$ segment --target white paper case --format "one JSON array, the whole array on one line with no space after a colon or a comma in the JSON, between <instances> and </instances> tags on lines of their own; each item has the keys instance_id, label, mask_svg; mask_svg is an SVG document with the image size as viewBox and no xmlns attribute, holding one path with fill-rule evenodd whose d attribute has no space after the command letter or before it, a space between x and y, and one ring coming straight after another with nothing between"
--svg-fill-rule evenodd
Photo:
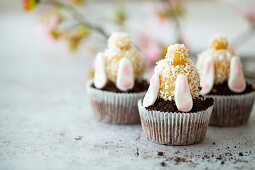
<instances>
[{"instance_id":1,"label":"white paper case","mask_svg":"<svg viewBox=\"0 0 255 170\"><path fill-rule=\"evenodd\" d=\"M118 93L100 90L99 90L95 88L91 87L93 80L90 80L87 84L87 91L89 98L90 101L92 105L93 112L96 118L101 121L110 123L121 124L133 124L140 123L140 119L138 110L137 103L139 99L143 98L146 92L136 93Z\"/></svg>"},{"instance_id":2,"label":"white paper case","mask_svg":"<svg viewBox=\"0 0 255 170\"><path fill-rule=\"evenodd\" d=\"M143 130L148 139L160 144L171 145L188 145L197 143L201 142L204 138L206 134L207 129L213 106L211 106L206 110L193 113L179 113L173 112L169 113L167 112L153 111L149 111L145 109L142 105L142 100L138 100L138 107L142 124Z\"/></svg>"},{"instance_id":3,"label":"white paper case","mask_svg":"<svg viewBox=\"0 0 255 170\"><path fill-rule=\"evenodd\" d=\"M255 96L255 92L250 92L252 93L237 95L224 96L212 95L208 95L208 97L212 97L214 99L215 105L213 110L212 113L210 121L210 125L221 126L234 126L241 125L247 123L248 120L253 107Z\"/></svg>"}]
</instances>

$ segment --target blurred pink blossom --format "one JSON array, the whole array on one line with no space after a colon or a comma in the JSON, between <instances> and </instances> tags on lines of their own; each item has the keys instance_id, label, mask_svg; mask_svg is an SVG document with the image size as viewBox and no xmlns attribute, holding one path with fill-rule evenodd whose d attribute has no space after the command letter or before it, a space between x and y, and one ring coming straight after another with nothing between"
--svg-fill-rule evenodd
<instances>
[{"instance_id":1,"label":"blurred pink blossom","mask_svg":"<svg viewBox=\"0 0 255 170\"><path fill-rule=\"evenodd\" d=\"M161 58L162 54L162 49L161 45L151 39L147 36L143 34L139 34L141 35L138 38L138 47L139 47L146 58L147 64L147 72L146 76L148 79L148 81L151 77L152 76L155 65L156 62Z\"/></svg>"},{"instance_id":2,"label":"blurred pink blossom","mask_svg":"<svg viewBox=\"0 0 255 170\"><path fill-rule=\"evenodd\" d=\"M255 28L255 7L253 6L248 6L244 8L237 9L237 12L243 17L248 20L254 30Z\"/></svg>"},{"instance_id":3,"label":"blurred pink blossom","mask_svg":"<svg viewBox=\"0 0 255 170\"><path fill-rule=\"evenodd\" d=\"M143 6L145 6L145 10L152 15L150 18L150 23L148 24L158 27L162 26L167 23L167 19L159 16L158 13L159 10L161 10L160 6L154 3L147 3Z\"/></svg>"},{"instance_id":4,"label":"blurred pink blossom","mask_svg":"<svg viewBox=\"0 0 255 170\"><path fill-rule=\"evenodd\" d=\"M55 39L51 33L52 29L47 26L47 25L40 23L36 26L35 34L36 32L36 36L37 35L43 38L44 40L44 45L47 49L49 47L54 43Z\"/></svg>"},{"instance_id":5,"label":"blurred pink blossom","mask_svg":"<svg viewBox=\"0 0 255 170\"><path fill-rule=\"evenodd\" d=\"M36 27L35 32L36 35L40 36L45 39L45 43L44 44L46 48L52 45L56 38L53 34L52 32L54 31L60 22L61 22L62 18L56 15L52 15L51 17L50 15L48 22L43 22L43 20L42 18Z\"/></svg>"},{"instance_id":6,"label":"blurred pink blossom","mask_svg":"<svg viewBox=\"0 0 255 170\"><path fill-rule=\"evenodd\" d=\"M153 64L154 63L161 57L162 51L161 46L157 43L145 35L143 34L142 33L138 39L138 44L139 48L140 48L147 59L149 65Z\"/></svg>"}]
</instances>

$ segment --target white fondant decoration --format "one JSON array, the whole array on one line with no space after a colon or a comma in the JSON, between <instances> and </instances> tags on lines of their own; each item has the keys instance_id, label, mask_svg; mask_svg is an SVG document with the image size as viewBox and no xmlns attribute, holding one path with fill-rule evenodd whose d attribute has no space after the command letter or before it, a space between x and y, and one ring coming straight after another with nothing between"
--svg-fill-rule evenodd
<instances>
[{"instance_id":1,"label":"white fondant decoration","mask_svg":"<svg viewBox=\"0 0 255 170\"><path fill-rule=\"evenodd\" d=\"M193 102L192 97L190 93L190 91L187 79L185 75L180 74L180 75L177 76L175 87L175 103L179 111L187 112L191 110L193 106Z\"/></svg>"},{"instance_id":2,"label":"white fondant decoration","mask_svg":"<svg viewBox=\"0 0 255 170\"><path fill-rule=\"evenodd\" d=\"M131 62L125 57L123 57L120 61L117 75L117 79L116 84L117 88L123 91L128 91L128 90L133 88L134 84L134 77L133 68Z\"/></svg>"},{"instance_id":3,"label":"white fondant decoration","mask_svg":"<svg viewBox=\"0 0 255 170\"><path fill-rule=\"evenodd\" d=\"M246 84L245 79L243 74L242 65L239 57L237 56L235 56L231 58L230 69L229 77L228 82L228 86L232 92L240 93L244 91L246 87Z\"/></svg>"},{"instance_id":4,"label":"white fondant decoration","mask_svg":"<svg viewBox=\"0 0 255 170\"><path fill-rule=\"evenodd\" d=\"M150 85L143 100L143 106L146 107L147 107L154 104L158 96L159 89L160 85L159 76L158 72L154 71L154 73L150 81Z\"/></svg>"},{"instance_id":5,"label":"white fondant decoration","mask_svg":"<svg viewBox=\"0 0 255 170\"><path fill-rule=\"evenodd\" d=\"M212 57L208 57L208 59L207 57L204 63L204 69L202 73L201 79L201 83L200 84L202 88L201 93L202 95L206 95L207 94L212 90L214 83L214 75L215 77L214 68L214 64L213 59Z\"/></svg>"},{"instance_id":6,"label":"white fondant decoration","mask_svg":"<svg viewBox=\"0 0 255 170\"><path fill-rule=\"evenodd\" d=\"M95 61L95 68L94 83L95 87L100 89L104 87L106 85L107 81L107 79L105 69L105 61L104 54L100 52L100 53L97 54Z\"/></svg>"}]
</instances>

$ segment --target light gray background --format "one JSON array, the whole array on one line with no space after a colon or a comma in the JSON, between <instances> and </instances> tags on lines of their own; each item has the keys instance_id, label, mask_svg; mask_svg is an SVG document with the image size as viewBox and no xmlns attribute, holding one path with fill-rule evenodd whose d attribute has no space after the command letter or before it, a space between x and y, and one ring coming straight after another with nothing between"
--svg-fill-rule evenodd
<instances>
[{"instance_id":1,"label":"light gray background","mask_svg":"<svg viewBox=\"0 0 255 170\"><path fill-rule=\"evenodd\" d=\"M168 168L181 169L185 168L204 169L254 169L255 165L255 115L254 110L247 125L234 128L221 128L209 127L207 135L203 143L191 146L176 147L168 146L161 146L148 141L144 136L140 125L130 126L119 126L106 124L96 121L93 116L89 105L84 86L88 75L87 71L90 67L90 63L82 51L72 54L59 44L55 44L48 48L42 48L42 40L33 34L36 20L34 13L23 13L19 1L15 3L1 1L0 10L0 169L95 169L164 169L160 164L164 160ZM215 5L209 5L199 6L190 2L188 9L192 12L186 28L190 40L196 40L192 45L194 49L204 49L212 32L220 30L232 38L235 31L246 29L245 22L240 19L233 19L230 12L225 13L234 29L229 30L228 23L223 22L223 18L218 18L222 24L222 30L215 25L201 24L200 21L207 22L211 16L203 16L198 19L199 12L216 8L222 11L231 11ZM219 156L230 151L235 160L227 161L222 166L220 161L213 158L202 160L204 154ZM254 39L238 52L254 55ZM176 164L175 160L170 160L176 156L185 157L188 162ZM157 156L157 151L163 151L166 155L162 157ZM239 152L243 152L244 156L238 156ZM201 31L208 26L208 31ZM137 156L137 147L140 152ZM181 153L175 154L176 150ZM228 159L229 155L223 157ZM198 27L194 24L200 24Z\"/></svg>"}]
</instances>

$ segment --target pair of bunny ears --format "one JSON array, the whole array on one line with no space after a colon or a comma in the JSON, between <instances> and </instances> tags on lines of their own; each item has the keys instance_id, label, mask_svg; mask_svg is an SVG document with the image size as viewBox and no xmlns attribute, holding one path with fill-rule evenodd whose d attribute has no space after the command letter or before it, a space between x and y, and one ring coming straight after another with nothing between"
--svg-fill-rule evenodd
<instances>
[{"instance_id":1,"label":"pair of bunny ears","mask_svg":"<svg viewBox=\"0 0 255 170\"><path fill-rule=\"evenodd\" d=\"M231 58L230 66L230 70L228 82L228 86L231 91L238 93L240 93L244 91L246 87L246 84L243 73L242 66L240 59L238 56L235 56ZM214 78L215 74L214 67L214 62L212 57L208 57L205 61L205 67L202 74L201 81L201 85L202 89L201 94L204 95L210 93L211 89L212 90L214 83Z\"/></svg>"},{"instance_id":2,"label":"pair of bunny ears","mask_svg":"<svg viewBox=\"0 0 255 170\"><path fill-rule=\"evenodd\" d=\"M186 76L182 74L181 74L177 76L175 88L175 103L179 111L187 112L191 110L193 106L193 102L188 83ZM146 107L147 107L154 104L158 96L160 86L159 75L157 71L155 71L150 81L150 85L148 90L144 98L143 102L143 106Z\"/></svg>"},{"instance_id":3,"label":"pair of bunny ears","mask_svg":"<svg viewBox=\"0 0 255 170\"><path fill-rule=\"evenodd\" d=\"M133 88L134 86L134 77L133 68L131 62L125 57L124 57L120 60L117 74L116 87L119 89L123 91L127 91ZM105 57L103 53L98 53L95 60L95 70L94 83L95 87L100 89L104 87L105 86L107 82L107 78L105 68Z\"/></svg>"}]
</instances>

